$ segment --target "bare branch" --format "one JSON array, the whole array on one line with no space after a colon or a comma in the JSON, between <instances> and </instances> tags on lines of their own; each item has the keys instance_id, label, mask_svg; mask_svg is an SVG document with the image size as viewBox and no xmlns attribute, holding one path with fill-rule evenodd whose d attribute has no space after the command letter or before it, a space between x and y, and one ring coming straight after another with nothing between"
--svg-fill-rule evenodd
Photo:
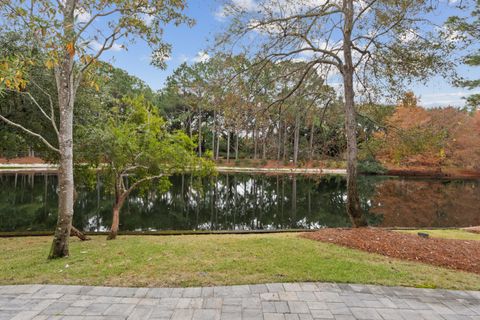
<instances>
[{"instance_id":1,"label":"bare branch","mask_svg":"<svg viewBox=\"0 0 480 320\"><path fill-rule=\"evenodd\" d=\"M60 153L59 149L51 145L44 137L39 134L32 131L26 128L21 125L14 122L8 119L1 115L0 116L0 120L2 120L8 124L20 129L25 132L31 135L32 136L39 138L47 147L54 151L58 153Z\"/></svg>"},{"instance_id":2,"label":"bare branch","mask_svg":"<svg viewBox=\"0 0 480 320\"><path fill-rule=\"evenodd\" d=\"M58 137L59 134L59 131L57 126L56 123L55 117L54 106L53 100L50 94L35 82L36 81L31 80L31 83L35 85L38 89L48 97L50 105L50 112L51 114L49 118L50 118L52 125Z\"/></svg>"}]
</instances>

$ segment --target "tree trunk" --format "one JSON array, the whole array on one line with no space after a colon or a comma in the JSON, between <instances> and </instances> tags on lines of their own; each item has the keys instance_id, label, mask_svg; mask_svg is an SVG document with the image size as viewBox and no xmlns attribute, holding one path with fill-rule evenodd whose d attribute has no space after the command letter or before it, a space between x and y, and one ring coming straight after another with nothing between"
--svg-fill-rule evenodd
<instances>
[{"instance_id":1,"label":"tree trunk","mask_svg":"<svg viewBox=\"0 0 480 320\"><path fill-rule=\"evenodd\" d=\"M212 153L212 157L216 160L215 153L215 145L216 127L216 112L214 109L213 118L213 122L212 139L212 150L211 148L213 155Z\"/></svg>"},{"instance_id":2,"label":"tree trunk","mask_svg":"<svg viewBox=\"0 0 480 320\"><path fill-rule=\"evenodd\" d=\"M202 155L202 112L201 107L199 107L198 122L198 153L201 158Z\"/></svg>"},{"instance_id":3,"label":"tree trunk","mask_svg":"<svg viewBox=\"0 0 480 320\"><path fill-rule=\"evenodd\" d=\"M284 126L283 143L283 160L285 163L286 159L287 153L288 152L287 147L287 140L288 126L285 120L284 122Z\"/></svg>"},{"instance_id":4,"label":"tree trunk","mask_svg":"<svg viewBox=\"0 0 480 320\"><path fill-rule=\"evenodd\" d=\"M366 221L362 213L357 186L357 155L358 151L357 144L356 129L357 125L356 120L354 97L353 76L354 70L351 47L352 48L351 35L353 24L353 0L344 0L344 12L345 16L344 29L344 41L343 45L344 57L344 64L342 72L344 86L345 108L345 124L347 140L347 212L351 220L353 227L357 227L366 226Z\"/></svg>"},{"instance_id":5,"label":"tree trunk","mask_svg":"<svg viewBox=\"0 0 480 320\"><path fill-rule=\"evenodd\" d=\"M73 226L72 225L70 236L74 236L79 238L81 241L85 241L92 240L84 234Z\"/></svg>"},{"instance_id":6,"label":"tree trunk","mask_svg":"<svg viewBox=\"0 0 480 320\"><path fill-rule=\"evenodd\" d=\"M268 134L268 130L265 132L264 133L262 137L262 160L266 161L266 141Z\"/></svg>"},{"instance_id":7,"label":"tree trunk","mask_svg":"<svg viewBox=\"0 0 480 320\"><path fill-rule=\"evenodd\" d=\"M227 132L227 163L231 162L230 161L230 138L231 134L229 130Z\"/></svg>"},{"instance_id":8,"label":"tree trunk","mask_svg":"<svg viewBox=\"0 0 480 320\"><path fill-rule=\"evenodd\" d=\"M116 202L113 208L112 215L112 223L109 235L108 234L107 240L112 240L116 239L117 233L118 235L119 225L119 215L120 209L123 204L123 202L121 203Z\"/></svg>"},{"instance_id":9,"label":"tree trunk","mask_svg":"<svg viewBox=\"0 0 480 320\"><path fill-rule=\"evenodd\" d=\"M313 160L314 152L313 142L314 136L314 127L315 123L313 118L312 121L310 131L309 148L309 161L311 161Z\"/></svg>"},{"instance_id":10,"label":"tree trunk","mask_svg":"<svg viewBox=\"0 0 480 320\"><path fill-rule=\"evenodd\" d=\"M235 133L235 160L238 160L239 138L238 131L236 128Z\"/></svg>"},{"instance_id":11,"label":"tree trunk","mask_svg":"<svg viewBox=\"0 0 480 320\"><path fill-rule=\"evenodd\" d=\"M253 130L253 135L254 151L254 157L253 157L255 161L257 158L257 146L258 148L257 139L257 130L256 123Z\"/></svg>"},{"instance_id":12,"label":"tree trunk","mask_svg":"<svg viewBox=\"0 0 480 320\"><path fill-rule=\"evenodd\" d=\"M282 132L281 120L279 120L278 125L278 142L277 157L277 161L280 162L281 152L282 137L281 130Z\"/></svg>"},{"instance_id":13,"label":"tree trunk","mask_svg":"<svg viewBox=\"0 0 480 320\"><path fill-rule=\"evenodd\" d=\"M73 215L74 205L74 187L73 164L73 112L75 97L75 90L73 74L73 56L66 49L64 55L55 70L55 74L59 106L59 111L60 121L58 138L60 155L58 179L58 213L57 224L49 256L50 259L65 257L69 255L69 239ZM75 2L70 0L65 2L64 17L64 28L65 36L71 37L73 33Z\"/></svg>"},{"instance_id":14,"label":"tree trunk","mask_svg":"<svg viewBox=\"0 0 480 320\"><path fill-rule=\"evenodd\" d=\"M221 134L217 134L217 138L216 151L216 158L218 161L219 156L220 140L220 138Z\"/></svg>"},{"instance_id":15,"label":"tree trunk","mask_svg":"<svg viewBox=\"0 0 480 320\"><path fill-rule=\"evenodd\" d=\"M119 228L119 214L121 207L122 204L123 206L123 201L121 201L122 196L123 192L121 191L122 189L122 178L121 174L116 176L115 185L115 202L112 211L112 223L109 235L106 240L112 240L116 238Z\"/></svg>"},{"instance_id":16,"label":"tree trunk","mask_svg":"<svg viewBox=\"0 0 480 320\"><path fill-rule=\"evenodd\" d=\"M293 160L295 166L297 165L298 161L299 142L300 118L298 114L298 112L295 118L295 122L294 141Z\"/></svg>"}]
</instances>

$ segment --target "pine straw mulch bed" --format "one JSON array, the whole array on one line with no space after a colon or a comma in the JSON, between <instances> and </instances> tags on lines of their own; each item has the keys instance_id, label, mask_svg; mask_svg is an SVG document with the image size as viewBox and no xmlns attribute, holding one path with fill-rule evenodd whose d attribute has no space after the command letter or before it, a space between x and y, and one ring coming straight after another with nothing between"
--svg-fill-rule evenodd
<instances>
[{"instance_id":1,"label":"pine straw mulch bed","mask_svg":"<svg viewBox=\"0 0 480 320\"><path fill-rule=\"evenodd\" d=\"M319 241L331 243L399 259L421 262L433 265L476 273L480 275L480 241L470 240L461 240L430 238L425 238L415 235L392 231L374 228L342 229L336 229L330 228L320 230L315 232L303 233L303 237Z\"/></svg>"}]
</instances>

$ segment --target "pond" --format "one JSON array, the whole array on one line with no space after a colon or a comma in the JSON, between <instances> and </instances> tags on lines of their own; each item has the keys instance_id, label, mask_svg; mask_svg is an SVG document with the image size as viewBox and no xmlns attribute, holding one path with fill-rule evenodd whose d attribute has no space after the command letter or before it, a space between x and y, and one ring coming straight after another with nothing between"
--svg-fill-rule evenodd
<instances>
[{"instance_id":1,"label":"pond","mask_svg":"<svg viewBox=\"0 0 480 320\"><path fill-rule=\"evenodd\" d=\"M249 174L221 174L215 178L198 181L187 175L171 177L172 187L167 193L160 193L154 188L146 192L132 194L122 209L120 220L120 231L191 230L244 230L307 229L323 227L343 227L351 225L345 212L346 184L343 177L335 176L314 177L279 175L272 176ZM361 202L369 225L385 227L460 227L480 225L480 180L448 180L363 176L359 180ZM0 232L15 231L40 231L53 230L56 222L57 208L57 176L49 174L0 174ZM100 180L92 188L79 187L73 225L86 231L107 231L111 222L112 197Z\"/></svg>"}]
</instances>

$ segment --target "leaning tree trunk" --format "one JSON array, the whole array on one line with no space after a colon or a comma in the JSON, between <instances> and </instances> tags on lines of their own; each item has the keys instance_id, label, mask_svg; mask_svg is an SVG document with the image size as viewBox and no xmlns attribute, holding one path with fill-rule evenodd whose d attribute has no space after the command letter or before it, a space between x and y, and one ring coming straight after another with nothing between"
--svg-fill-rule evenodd
<instances>
[{"instance_id":1,"label":"leaning tree trunk","mask_svg":"<svg viewBox=\"0 0 480 320\"><path fill-rule=\"evenodd\" d=\"M123 204L123 200L119 201L120 202L116 202L113 208L112 213L112 223L109 235L108 234L107 240L112 240L116 239L118 233L119 227L119 216L120 210Z\"/></svg>"},{"instance_id":2,"label":"leaning tree trunk","mask_svg":"<svg viewBox=\"0 0 480 320\"><path fill-rule=\"evenodd\" d=\"M344 0L344 11L345 15L344 30L344 41L343 45L344 57L344 64L342 72L344 84L345 110L345 125L347 141L347 212L354 227L366 226L366 222L361 209L357 184L357 152L358 154L356 128L357 128L354 98L353 75L354 70L351 47L352 46L351 35L353 24L353 0Z\"/></svg>"},{"instance_id":3,"label":"leaning tree trunk","mask_svg":"<svg viewBox=\"0 0 480 320\"><path fill-rule=\"evenodd\" d=\"M73 75L73 56L66 49L64 55L55 72L58 97L60 121L59 126L59 134L58 136L60 157L58 179L58 217L53 241L49 255L49 259L65 257L69 255L69 239L73 215L74 205L74 187L73 164L73 112L75 96L75 89ZM74 5L72 1L66 1L65 7L64 29L66 34L73 33L74 17L73 18Z\"/></svg>"},{"instance_id":4,"label":"leaning tree trunk","mask_svg":"<svg viewBox=\"0 0 480 320\"><path fill-rule=\"evenodd\" d=\"M125 188L122 182L123 176L121 175L116 177L115 186L115 201L112 212L112 223L109 235L106 240L111 240L115 239L118 233L119 227L119 217L120 211L124 204L124 203L132 191L139 185L144 182L153 180L162 177L162 175L152 176L146 177L139 180L135 182L130 186L125 189Z\"/></svg>"},{"instance_id":5,"label":"leaning tree trunk","mask_svg":"<svg viewBox=\"0 0 480 320\"><path fill-rule=\"evenodd\" d=\"M117 177L115 187L115 202L112 211L112 223L109 234L106 240L111 240L115 239L118 233L119 227L119 214L124 202L128 195L130 191L123 191L122 184L122 176Z\"/></svg>"}]
</instances>

